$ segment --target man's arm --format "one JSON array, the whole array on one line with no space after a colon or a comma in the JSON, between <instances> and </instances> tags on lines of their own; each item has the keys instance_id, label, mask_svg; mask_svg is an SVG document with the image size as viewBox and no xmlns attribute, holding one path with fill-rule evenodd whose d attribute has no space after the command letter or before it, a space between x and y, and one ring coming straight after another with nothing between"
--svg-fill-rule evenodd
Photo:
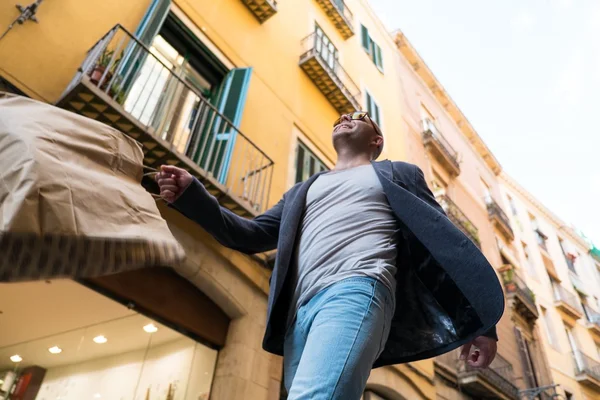
<instances>
[{"instance_id":1,"label":"man's arm","mask_svg":"<svg viewBox=\"0 0 600 400\"><path fill-rule=\"evenodd\" d=\"M283 199L275 206L264 214L252 220L245 219L220 206L216 198L210 194L200 182L184 169L168 165L162 165L155 177L160 189L161 197L174 208L200 225L224 246L249 254L275 249L277 244L284 201Z\"/></svg>"},{"instance_id":2,"label":"man's arm","mask_svg":"<svg viewBox=\"0 0 600 400\"><path fill-rule=\"evenodd\" d=\"M435 197L429 188L426 182L423 171L417 166L415 166L415 189L417 196L431 206L444 215L446 215L443 209L437 201ZM497 341L498 339L495 325L494 327L482 335L493 339Z\"/></svg>"}]
</instances>

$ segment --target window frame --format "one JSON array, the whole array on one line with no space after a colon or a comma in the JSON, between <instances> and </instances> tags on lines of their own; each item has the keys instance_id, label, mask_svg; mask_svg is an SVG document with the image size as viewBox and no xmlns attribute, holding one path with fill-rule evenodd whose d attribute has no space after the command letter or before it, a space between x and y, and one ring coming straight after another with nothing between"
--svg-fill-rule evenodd
<instances>
[{"instance_id":1,"label":"window frame","mask_svg":"<svg viewBox=\"0 0 600 400\"><path fill-rule=\"evenodd\" d=\"M294 173L294 183L299 183L305 181L315 174L324 171L329 171L330 169L319 157L319 156L312 151L309 146L304 143L299 137L296 142L295 150ZM306 162L304 154L301 169L299 164L300 158L300 150L309 156L309 164L314 166L314 172L310 173L310 165L309 167L308 176L304 170Z\"/></svg>"},{"instance_id":2,"label":"window frame","mask_svg":"<svg viewBox=\"0 0 600 400\"><path fill-rule=\"evenodd\" d=\"M373 39L370 35L368 29L365 25L361 23L361 46L369 56L374 64L381 73L384 73L383 60L383 52L381 48Z\"/></svg>"},{"instance_id":3,"label":"window frame","mask_svg":"<svg viewBox=\"0 0 600 400\"><path fill-rule=\"evenodd\" d=\"M552 318L545 307L541 306L542 320L543 325L547 340L550 346L557 351L560 351L558 340L556 333L552 324L553 322Z\"/></svg>"},{"instance_id":4,"label":"window frame","mask_svg":"<svg viewBox=\"0 0 600 400\"><path fill-rule=\"evenodd\" d=\"M379 127L379 128L383 130L382 117L381 107L377 103L372 96L368 90L365 90L365 96L366 110L369 114L370 118L374 120Z\"/></svg>"}]
</instances>

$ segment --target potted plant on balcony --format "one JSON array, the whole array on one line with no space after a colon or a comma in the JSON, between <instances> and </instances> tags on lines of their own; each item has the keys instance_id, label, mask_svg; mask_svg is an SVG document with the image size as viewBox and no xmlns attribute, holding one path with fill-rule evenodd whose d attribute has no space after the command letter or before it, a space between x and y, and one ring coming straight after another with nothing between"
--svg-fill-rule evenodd
<instances>
[{"instance_id":1,"label":"potted plant on balcony","mask_svg":"<svg viewBox=\"0 0 600 400\"><path fill-rule=\"evenodd\" d=\"M89 75L90 77L90 81L96 85L98 85L104 74L106 73L105 79L103 81L100 87L103 90L105 90L112 77L115 70L118 66L120 62L122 57L122 52L115 60L114 50L109 50L107 47L102 53L99 58L94 67L91 71ZM114 58L114 61L108 72L106 70L109 66Z\"/></svg>"},{"instance_id":2,"label":"potted plant on balcony","mask_svg":"<svg viewBox=\"0 0 600 400\"><path fill-rule=\"evenodd\" d=\"M511 293L515 291L516 291L516 284L514 281L514 270L515 269L512 268L505 270L502 276L505 286L507 292Z\"/></svg>"}]
</instances>

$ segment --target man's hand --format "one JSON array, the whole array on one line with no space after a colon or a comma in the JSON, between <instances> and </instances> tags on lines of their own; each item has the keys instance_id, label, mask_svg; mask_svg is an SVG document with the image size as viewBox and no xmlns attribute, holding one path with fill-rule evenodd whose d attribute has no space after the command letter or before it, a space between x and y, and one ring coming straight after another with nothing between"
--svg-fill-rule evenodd
<instances>
[{"instance_id":1,"label":"man's hand","mask_svg":"<svg viewBox=\"0 0 600 400\"><path fill-rule=\"evenodd\" d=\"M161 196L166 202L171 203L175 202L193 181L193 176L185 170L174 166L163 165L160 171L156 175L155 179L159 186Z\"/></svg>"},{"instance_id":2,"label":"man's hand","mask_svg":"<svg viewBox=\"0 0 600 400\"><path fill-rule=\"evenodd\" d=\"M497 344L496 340L485 336L479 336L469 343L463 346L460 357L461 360L466 360L471 367L478 368L487 368L491 363L495 357L497 350ZM477 349L470 355L471 346L475 346Z\"/></svg>"}]
</instances>

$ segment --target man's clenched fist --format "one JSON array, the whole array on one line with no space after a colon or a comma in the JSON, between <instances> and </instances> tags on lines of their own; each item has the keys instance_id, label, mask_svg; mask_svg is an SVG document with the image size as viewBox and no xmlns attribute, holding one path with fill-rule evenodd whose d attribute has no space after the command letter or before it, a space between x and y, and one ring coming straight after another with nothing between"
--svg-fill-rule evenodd
<instances>
[{"instance_id":1,"label":"man's clenched fist","mask_svg":"<svg viewBox=\"0 0 600 400\"><path fill-rule=\"evenodd\" d=\"M191 183L194 178L190 173L183 169L173 166L163 165L160 170L156 175L155 179L159 186L161 196L166 202L171 203L175 202Z\"/></svg>"}]
</instances>

